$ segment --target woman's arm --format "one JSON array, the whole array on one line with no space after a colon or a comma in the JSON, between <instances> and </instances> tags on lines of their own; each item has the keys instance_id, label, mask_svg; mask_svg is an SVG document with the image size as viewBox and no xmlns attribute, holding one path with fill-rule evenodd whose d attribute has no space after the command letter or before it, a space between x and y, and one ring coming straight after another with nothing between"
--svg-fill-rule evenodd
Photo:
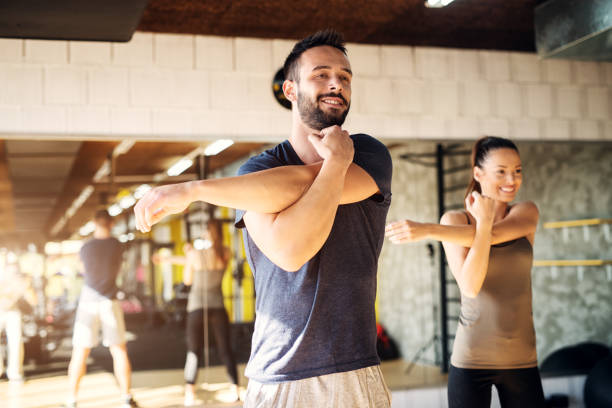
<instances>
[{"instance_id":1,"label":"woman's arm","mask_svg":"<svg viewBox=\"0 0 612 408\"><path fill-rule=\"evenodd\" d=\"M472 224L447 224L419 223L408 219L388 224L385 233L392 243L398 244L428 239L451 243L465 247L472 247L477 227ZM491 243L496 244L527 236L532 244L538 221L539 213L536 205L531 201L514 204L506 217L493 225ZM462 216L465 222L465 214L458 212Z\"/></svg>"},{"instance_id":2,"label":"woman's arm","mask_svg":"<svg viewBox=\"0 0 612 408\"><path fill-rule=\"evenodd\" d=\"M195 250L190 250L185 257L185 261L183 271L183 283L187 286L191 286L193 281L193 277L195 266L195 261L194 256L198 256L195 254Z\"/></svg>"},{"instance_id":3,"label":"woman's arm","mask_svg":"<svg viewBox=\"0 0 612 408\"><path fill-rule=\"evenodd\" d=\"M487 273L492 237L492 228L494 216L494 200L473 193L474 199L473 203L468 204L468 210L476 219L475 233L471 247L467 248L450 242L443 242L444 247L449 266L463 295L472 298L477 296L481 288ZM441 224L451 226L460 226L468 223L464 213L455 211L444 214L441 220Z\"/></svg>"}]
</instances>

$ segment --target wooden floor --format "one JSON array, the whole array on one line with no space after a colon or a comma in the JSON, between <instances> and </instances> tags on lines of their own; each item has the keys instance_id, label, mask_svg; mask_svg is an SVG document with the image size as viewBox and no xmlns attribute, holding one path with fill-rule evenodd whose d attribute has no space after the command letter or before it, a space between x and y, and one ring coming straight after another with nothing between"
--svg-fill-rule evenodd
<instances>
[{"instance_id":1,"label":"wooden floor","mask_svg":"<svg viewBox=\"0 0 612 408\"><path fill-rule=\"evenodd\" d=\"M0 407L5 408L36 408L59 407L66 398L67 386L67 377L62 375L40 378L28 379L23 383L10 383L6 381L0 381ZM143 408L167 408L183 406L183 370L141 371L133 373L132 380L134 397ZM407 373L408 364L401 360L382 363L381 367L387 383L392 390L438 386L447 382L446 377L441 375L438 367L415 366ZM78 408L106 408L118 406L119 394L113 375L107 372L88 373L83 379L80 387ZM233 398L224 367L218 366L200 370L199 378L200 384L196 395L201 402L195 406L215 408L241 406L240 402L232 402ZM239 365L239 373L244 373L244 365ZM241 384L246 386L247 380L241 376ZM244 396L244 387L241 392Z\"/></svg>"}]
</instances>

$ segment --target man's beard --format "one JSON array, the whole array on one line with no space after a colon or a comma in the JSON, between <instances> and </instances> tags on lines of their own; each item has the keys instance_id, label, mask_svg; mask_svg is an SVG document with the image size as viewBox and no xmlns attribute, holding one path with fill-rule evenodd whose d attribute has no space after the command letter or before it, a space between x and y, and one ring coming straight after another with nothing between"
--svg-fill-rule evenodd
<instances>
[{"instance_id":1,"label":"man's beard","mask_svg":"<svg viewBox=\"0 0 612 408\"><path fill-rule=\"evenodd\" d=\"M302 93L298 93L298 98L297 103L298 111L303 122L309 127L316 130L319 130L336 125L341 126L344 122L350 108L350 104L347 104L345 99L339 94L334 94L332 93L319 96L315 102L313 102ZM332 110L328 114L318 107L318 101L325 97L336 97L340 98L344 101L346 108L343 113L338 110Z\"/></svg>"}]
</instances>

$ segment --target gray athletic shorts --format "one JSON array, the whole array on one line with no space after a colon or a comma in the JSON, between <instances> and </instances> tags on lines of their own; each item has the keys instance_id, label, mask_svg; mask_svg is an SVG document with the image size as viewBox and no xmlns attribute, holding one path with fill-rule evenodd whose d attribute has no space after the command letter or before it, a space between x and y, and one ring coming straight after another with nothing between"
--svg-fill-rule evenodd
<instances>
[{"instance_id":1,"label":"gray athletic shorts","mask_svg":"<svg viewBox=\"0 0 612 408\"><path fill-rule=\"evenodd\" d=\"M94 296L87 292L92 290L84 286L79 302L76 314L72 342L74 347L92 348L98 345L99 341L99 333L101 328L104 346L120 345L126 342L126 336L124 316L118 300L109 299L101 296Z\"/></svg>"},{"instance_id":2,"label":"gray athletic shorts","mask_svg":"<svg viewBox=\"0 0 612 408\"><path fill-rule=\"evenodd\" d=\"M337 373L288 382L265 384L249 380L243 408L311 408L315 407L336 408L389 408L391 404L391 395L384 381L380 367L378 365L351 371Z\"/></svg>"}]
</instances>

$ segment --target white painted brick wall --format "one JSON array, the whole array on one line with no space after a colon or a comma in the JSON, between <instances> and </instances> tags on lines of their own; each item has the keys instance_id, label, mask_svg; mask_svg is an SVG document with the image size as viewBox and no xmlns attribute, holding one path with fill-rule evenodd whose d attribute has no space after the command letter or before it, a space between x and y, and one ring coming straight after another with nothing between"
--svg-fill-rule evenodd
<instances>
[{"instance_id":1,"label":"white painted brick wall","mask_svg":"<svg viewBox=\"0 0 612 408\"><path fill-rule=\"evenodd\" d=\"M510 80L510 68L509 55L507 52L493 51L481 51L480 54L481 62L483 65L484 78L491 81L506 81Z\"/></svg>"},{"instance_id":2,"label":"white painted brick wall","mask_svg":"<svg viewBox=\"0 0 612 408\"><path fill-rule=\"evenodd\" d=\"M232 38L211 36L196 36L195 40L196 54L196 68L204 70L225 71L232 71L234 68L234 42Z\"/></svg>"},{"instance_id":3,"label":"white painted brick wall","mask_svg":"<svg viewBox=\"0 0 612 408\"><path fill-rule=\"evenodd\" d=\"M25 40L25 61L28 62L50 64L66 64L68 61L68 41L34 40Z\"/></svg>"},{"instance_id":4,"label":"white painted brick wall","mask_svg":"<svg viewBox=\"0 0 612 408\"><path fill-rule=\"evenodd\" d=\"M16 65L0 65L0 104L9 104L21 106L41 105L43 101L43 70L41 67Z\"/></svg>"},{"instance_id":5,"label":"white painted brick wall","mask_svg":"<svg viewBox=\"0 0 612 408\"><path fill-rule=\"evenodd\" d=\"M22 131L22 112L20 107L14 106L4 106L0 105L0 122L2 126L3 131L13 133L17 133Z\"/></svg>"},{"instance_id":6,"label":"white painted brick wall","mask_svg":"<svg viewBox=\"0 0 612 408\"><path fill-rule=\"evenodd\" d=\"M381 74L385 77L414 77L414 53L412 47L388 46L383 46L380 48L381 64ZM352 64L356 64L353 59L351 54L350 57Z\"/></svg>"},{"instance_id":7,"label":"white painted brick wall","mask_svg":"<svg viewBox=\"0 0 612 408\"><path fill-rule=\"evenodd\" d=\"M67 129L66 125L67 119L66 108L59 106L30 106L23 108L22 113L23 123L22 128L24 133L65 134Z\"/></svg>"},{"instance_id":8,"label":"white painted brick wall","mask_svg":"<svg viewBox=\"0 0 612 408\"><path fill-rule=\"evenodd\" d=\"M509 120L505 119L495 118L486 118L481 121L480 126L480 131L478 136L482 136L487 135L487 136L510 137L510 125Z\"/></svg>"},{"instance_id":9,"label":"white painted brick wall","mask_svg":"<svg viewBox=\"0 0 612 408\"><path fill-rule=\"evenodd\" d=\"M131 105L137 106L158 107L165 107L169 106L171 98L173 94L174 79L172 70L165 70L145 68L143 69L136 68L130 70L129 80L130 82L130 99Z\"/></svg>"},{"instance_id":10,"label":"white painted brick wall","mask_svg":"<svg viewBox=\"0 0 612 408\"><path fill-rule=\"evenodd\" d=\"M248 106L247 92L248 82L248 77L246 73L240 73L236 72L232 73L224 72L210 72L210 85L211 91L210 108L217 110L229 110L235 112L238 110L246 110Z\"/></svg>"},{"instance_id":11,"label":"white painted brick wall","mask_svg":"<svg viewBox=\"0 0 612 408\"><path fill-rule=\"evenodd\" d=\"M450 64L451 56L448 51L440 48L432 48L420 47L414 50L416 75L418 78L431 79L446 79L450 77Z\"/></svg>"},{"instance_id":12,"label":"white painted brick wall","mask_svg":"<svg viewBox=\"0 0 612 408\"><path fill-rule=\"evenodd\" d=\"M75 133L122 135L145 138L163 138L181 124L180 138L215 138L222 134L231 134L240 139L286 137L292 118L272 97L271 80L294 45L294 40L237 38L137 32L129 43L105 43L28 40L0 40L0 103L4 117L15 112L15 119L0 121L0 134L27 132L45 135ZM347 44L349 56L354 73L352 109L347 121L355 131L367 131L383 138L420 138L471 139L487 134L529 139L538 138L549 140L609 138L612 113L612 64L562 60L539 60L533 53L376 45Z\"/></svg>"},{"instance_id":13,"label":"white painted brick wall","mask_svg":"<svg viewBox=\"0 0 612 408\"><path fill-rule=\"evenodd\" d=\"M151 112L149 109L143 108L112 108L110 114L111 130L111 134L116 135L147 135L152 133Z\"/></svg>"},{"instance_id":14,"label":"white painted brick wall","mask_svg":"<svg viewBox=\"0 0 612 408\"><path fill-rule=\"evenodd\" d=\"M480 127L479 120L475 118L457 118L455 119L451 119L446 121L446 127L449 131L449 135L453 138L464 139L472 139L480 134Z\"/></svg>"},{"instance_id":15,"label":"white painted brick wall","mask_svg":"<svg viewBox=\"0 0 612 408\"><path fill-rule=\"evenodd\" d=\"M87 71L82 68L63 66L58 67L49 67L44 70L44 102L49 105L62 104L81 105L85 104L87 96Z\"/></svg>"},{"instance_id":16,"label":"white painted brick wall","mask_svg":"<svg viewBox=\"0 0 612 408\"><path fill-rule=\"evenodd\" d=\"M459 88L457 83L453 81L435 81L427 84L427 88L431 93L431 112L439 118L452 118L458 116L459 110Z\"/></svg>"},{"instance_id":17,"label":"white painted brick wall","mask_svg":"<svg viewBox=\"0 0 612 408\"><path fill-rule=\"evenodd\" d=\"M608 120L610 121L605 121L603 125L603 136L602 134L603 139L608 140L612 140L612 121Z\"/></svg>"},{"instance_id":18,"label":"white painted brick wall","mask_svg":"<svg viewBox=\"0 0 612 408\"><path fill-rule=\"evenodd\" d=\"M395 116L397 117L386 118L385 123L384 130L384 134L388 137L394 137L403 139L416 137L416 123L415 119L411 117L401 116ZM372 136L376 136L375 134Z\"/></svg>"},{"instance_id":19,"label":"white painted brick wall","mask_svg":"<svg viewBox=\"0 0 612 408\"><path fill-rule=\"evenodd\" d=\"M541 136L545 139L554 140L565 140L571 138L571 128L569 120L557 119L552 119L544 122L544 134Z\"/></svg>"},{"instance_id":20,"label":"white painted brick wall","mask_svg":"<svg viewBox=\"0 0 612 408\"><path fill-rule=\"evenodd\" d=\"M23 51L24 45L23 40L15 39L10 39L0 38L0 62L21 62L23 59Z\"/></svg>"},{"instance_id":21,"label":"white painted brick wall","mask_svg":"<svg viewBox=\"0 0 612 408\"><path fill-rule=\"evenodd\" d=\"M347 44L347 54L351 65L351 69L354 75L359 76L373 76L380 77L381 71L381 47L373 45L351 44Z\"/></svg>"},{"instance_id":22,"label":"white painted brick wall","mask_svg":"<svg viewBox=\"0 0 612 408\"><path fill-rule=\"evenodd\" d=\"M378 80L367 78L361 79L364 91L364 94L359 96L359 111L363 113L375 113L373 114L392 112L396 109L396 103L392 100L391 95L393 95L392 88L392 83L390 79Z\"/></svg>"},{"instance_id":23,"label":"white painted brick wall","mask_svg":"<svg viewBox=\"0 0 612 408\"><path fill-rule=\"evenodd\" d=\"M153 33L135 32L130 42L124 43L112 43L112 50L113 64L115 65L135 67L140 66L151 66L153 63Z\"/></svg>"},{"instance_id":24,"label":"white painted brick wall","mask_svg":"<svg viewBox=\"0 0 612 408\"><path fill-rule=\"evenodd\" d=\"M160 67L175 68L192 68L195 66L194 59L194 47L195 37L191 35L167 34L154 34L153 40L154 46L154 63Z\"/></svg>"},{"instance_id":25,"label":"white painted brick wall","mask_svg":"<svg viewBox=\"0 0 612 408\"><path fill-rule=\"evenodd\" d=\"M462 81L480 80L483 75L481 68L478 51L472 50L455 50L452 54L452 76L455 80Z\"/></svg>"},{"instance_id":26,"label":"white painted brick wall","mask_svg":"<svg viewBox=\"0 0 612 408\"><path fill-rule=\"evenodd\" d=\"M542 60L543 76L544 80L551 83L562 84L568 84L572 82L572 68L571 61L567 60L553 59Z\"/></svg>"},{"instance_id":27,"label":"white painted brick wall","mask_svg":"<svg viewBox=\"0 0 612 408\"><path fill-rule=\"evenodd\" d=\"M91 42L71 41L69 44L69 57L70 63L75 64L109 65L111 61L111 44L106 42Z\"/></svg>"},{"instance_id":28,"label":"white painted brick wall","mask_svg":"<svg viewBox=\"0 0 612 408\"><path fill-rule=\"evenodd\" d=\"M274 72L283 67L285 60L294 47L296 41L292 40L280 39L273 39L272 42L272 64Z\"/></svg>"},{"instance_id":29,"label":"white painted brick wall","mask_svg":"<svg viewBox=\"0 0 612 408\"><path fill-rule=\"evenodd\" d=\"M111 130L110 123L110 110L106 107L79 107L69 107L67 114L67 127L68 133L80 135L80 134L91 135L105 135L109 134Z\"/></svg>"},{"instance_id":30,"label":"white painted brick wall","mask_svg":"<svg viewBox=\"0 0 612 408\"><path fill-rule=\"evenodd\" d=\"M576 119L583 116L583 106L584 104L583 99L584 89L577 86L561 86L556 89L556 98L558 115L562 118Z\"/></svg>"},{"instance_id":31,"label":"white painted brick wall","mask_svg":"<svg viewBox=\"0 0 612 408\"><path fill-rule=\"evenodd\" d=\"M507 82L503 82L495 85L495 96L496 94L495 105L498 116L505 117L513 118L522 116L522 111L523 101L521 88L518 84Z\"/></svg>"},{"instance_id":32,"label":"white painted brick wall","mask_svg":"<svg viewBox=\"0 0 612 408\"><path fill-rule=\"evenodd\" d=\"M247 78L247 103L250 110L260 111L275 112L281 109L285 110L274 98L272 90L272 81L269 74L250 74Z\"/></svg>"},{"instance_id":33,"label":"white painted brick wall","mask_svg":"<svg viewBox=\"0 0 612 408\"><path fill-rule=\"evenodd\" d=\"M437 117L426 117L422 116L417 119L416 124L416 137L420 139L423 138L430 138L435 139L444 138L448 135L445 121L441 120Z\"/></svg>"},{"instance_id":34,"label":"white painted brick wall","mask_svg":"<svg viewBox=\"0 0 612 408\"><path fill-rule=\"evenodd\" d=\"M591 119L610 119L609 98L609 94L610 90L606 87L590 87L586 89L587 101L587 117Z\"/></svg>"},{"instance_id":35,"label":"white painted brick wall","mask_svg":"<svg viewBox=\"0 0 612 408\"><path fill-rule=\"evenodd\" d=\"M527 111L528 116L536 118L548 118L552 116L553 106L552 89L550 85L532 85L524 85Z\"/></svg>"},{"instance_id":36,"label":"white painted brick wall","mask_svg":"<svg viewBox=\"0 0 612 408\"><path fill-rule=\"evenodd\" d=\"M600 125L597 121L593 120L578 120L574 122L574 129L573 133L574 139L581 140L598 140L602 138L602 133Z\"/></svg>"},{"instance_id":37,"label":"white painted brick wall","mask_svg":"<svg viewBox=\"0 0 612 408\"><path fill-rule=\"evenodd\" d=\"M510 137L514 139L521 140L534 140L540 138L540 124L538 120L525 118L523 119L515 119L511 121L511 130Z\"/></svg>"},{"instance_id":38,"label":"white painted brick wall","mask_svg":"<svg viewBox=\"0 0 612 408\"><path fill-rule=\"evenodd\" d=\"M470 82L463 83L463 94L461 106L463 116L480 117L490 116L491 112L491 91L489 82L481 81L474 81Z\"/></svg>"},{"instance_id":39,"label":"white painted brick wall","mask_svg":"<svg viewBox=\"0 0 612 408\"><path fill-rule=\"evenodd\" d=\"M176 109L159 109L153 111L151 116L152 120L152 131L155 136L165 136L173 138L178 136L183 137L191 135L193 132L193 115L187 111Z\"/></svg>"},{"instance_id":40,"label":"white painted brick wall","mask_svg":"<svg viewBox=\"0 0 612 408\"><path fill-rule=\"evenodd\" d=\"M205 71L193 70L176 70L171 73L173 88L168 90L169 94L169 106L188 108L204 109L209 107L209 98L210 94L209 81L209 73Z\"/></svg>"},{"instance_id":41,"label":"white painted brick wall","mask_svg":"<svg viewBox=\"0 0 612 408\"><path fill-rule=\"evenodd\" d=\"M230 127L232 123L236 120L236 116L229 111L218 110L218 111L203 110L194 112L192 125L194 134L212 134L219 138L227 137L231 136Z\"/></svg>"},{"instance_id":42,"label":"white painted brick wall","mask_svg":"<svg viewBox=\"0 0 612 408\"><path fill-rule=\"evenodd\" d=\"M612 85L612 63L606 63L605 65L604 63L605 79L605 83L608 85Z\"/></svg>"},{"instance_id":43,"label":"white painted brick wall","mask_svg":"<svg viewBox=\"0 0 612 408\"><path fill-rule=\"evenodd\" d=\"M397 105L398 110L401 115L408 113L411 114L420 114L429 110L430 94L426 92L426 86L424 81L420 80L396 80L392 82L392 98Z\"/></svg>"},{"instance_id":44,"label":"white painted brick wall","mask_svg":"<svg viewBox=\"0 0 612 408\"><path fill-rule=\"evenodd\" d=\"M540 61L535 54L527 53L510 53L511 75L513 80L519 82L525 82L536 83L541 80L541 76Z\"/></svg>"},{"instance_id":45,"label":"white painted brick wall","mask_svg":"<svg viewBox=\"0 0 612 408\"><path fill-rule=\"evenodd\" d=\"M579 61L573 61L574 68L576 75L576 83L583 85L596 85L600 84L601 79L600 64L595 62Z\"/></svg>"},{"instance_id":46,"label":"white painted brick wall","mask_svg":"<svg viewBox=\"0 0 612 408\"><path fill-rule=\"evenodd\" d=\"M235 38L236 66L236 71L248 73L270 73L275 70L275 68L272 63L272 44L269 40L245 38Z\"/></svg>"},{"instance_id":47,"label":"white painted brick wall","mask_svg":"<svg viewBox=\"0 0 612 408\"><path fill-rule=\"evenodd\" d=\"M89 104L94 105L119 106L127 106L129 103L129 72L127 68L104 67L100 68L96 67L89 70L88 75L88 92Z\"/></svg>"}]
</instances>

